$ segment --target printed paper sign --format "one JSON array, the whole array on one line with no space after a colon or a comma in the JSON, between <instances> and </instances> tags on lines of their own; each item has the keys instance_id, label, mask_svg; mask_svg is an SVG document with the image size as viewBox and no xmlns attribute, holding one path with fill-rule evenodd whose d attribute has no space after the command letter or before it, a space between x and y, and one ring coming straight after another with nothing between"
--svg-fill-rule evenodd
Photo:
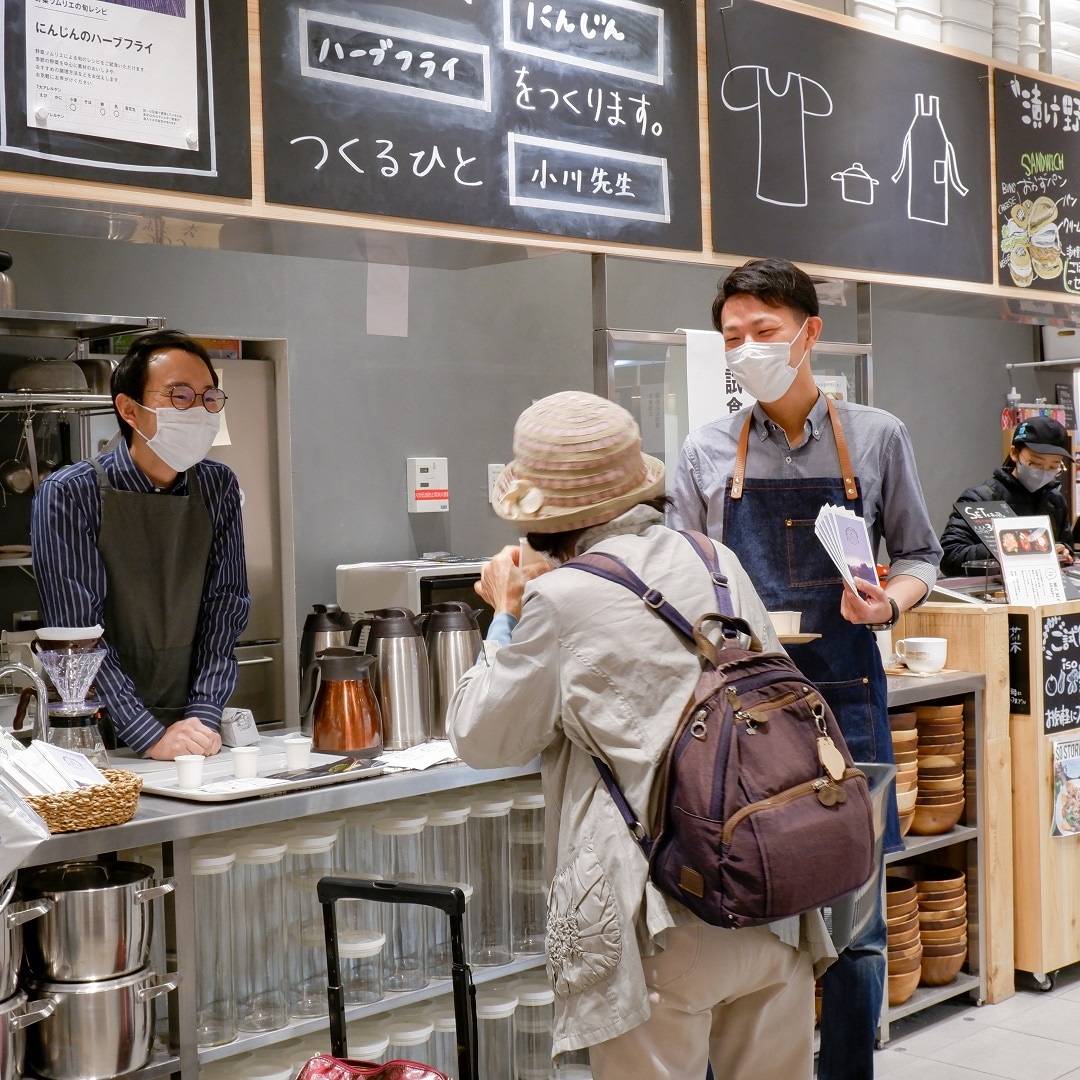
<instances>
[{"instance_id":1,"label":"printed paper sign","mask_svg":"<svg viewBox=\"0 0 1080 1080\"><path fill-rule=\"evenodd\" d=\"M1050 518L1045 516L995 518L993 523L1008 602L1013 605L1034 606L1062 603L1067 599L1058 562Z\"/></svg>"}]
</instances>

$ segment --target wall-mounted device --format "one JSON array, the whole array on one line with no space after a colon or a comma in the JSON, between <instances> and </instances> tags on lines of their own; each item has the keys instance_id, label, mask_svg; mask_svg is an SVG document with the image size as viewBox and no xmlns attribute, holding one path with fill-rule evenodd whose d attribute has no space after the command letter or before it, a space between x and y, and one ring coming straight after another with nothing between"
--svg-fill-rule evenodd
<instances>
[{"instance_id":1,"label":"wall-mounted device","mask_svg":"<svg viewBox=\"0 0 1080 1080\"><path fill-rule=\"evenodd\" d=\"M447 512L449 508L448 469L446 457L409 457L407 461L407 505L409 513Z\"/></svg>"}]
</instances>

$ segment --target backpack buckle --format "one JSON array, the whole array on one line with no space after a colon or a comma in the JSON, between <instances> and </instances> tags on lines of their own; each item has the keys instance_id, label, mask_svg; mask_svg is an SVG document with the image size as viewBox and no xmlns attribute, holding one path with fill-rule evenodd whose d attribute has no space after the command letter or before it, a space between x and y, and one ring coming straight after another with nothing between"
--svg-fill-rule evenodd
<instances>
[{"instance_id":1,"label":"backpack buckle","mask_svg":"<svg viewBox=\"0 0 1080 1080\"><path fill-rule=\"evenodd\" d=\"M662 593L655 589L649 589L642 597L644 603L652 609L656 610L663 606L666 601Z\"/></svg>"}]
</instances>

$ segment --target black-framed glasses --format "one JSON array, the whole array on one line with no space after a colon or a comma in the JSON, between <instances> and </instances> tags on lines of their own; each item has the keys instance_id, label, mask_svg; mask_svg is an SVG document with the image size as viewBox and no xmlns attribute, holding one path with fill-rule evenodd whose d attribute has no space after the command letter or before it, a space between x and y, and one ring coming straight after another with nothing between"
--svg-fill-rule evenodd
<instances>
[{"instance_id":1,"label":"black-framed glasses","mask_svg":"<svg viewBox=\"0 0 1080 1080\"><path fill-rule=\"evenodd\" d=\"M193 388L185 384L179 384L165 390L149 391L158 394L168 396L173 407L182 411L190 408L199 400L208 413L217 413L222 410L227 400L227 396L220 388L210 388L201 393L197 393Z\"/></svg>"}]
</instances>

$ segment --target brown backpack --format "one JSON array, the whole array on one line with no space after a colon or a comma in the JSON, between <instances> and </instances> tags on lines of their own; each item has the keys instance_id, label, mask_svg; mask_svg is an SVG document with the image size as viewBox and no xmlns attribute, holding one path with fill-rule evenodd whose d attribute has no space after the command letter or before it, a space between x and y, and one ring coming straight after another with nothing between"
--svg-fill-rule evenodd
<instances>
[{"instance_id":1,"label":"brown backpack","mask_svg":"<svg viewBox=\"0 0 1080 1080\"><path fill-rule=\"evenodd\" d=\"M651 876L658 887L712 925L735 928L771 922L823 906L863 886L874 872L874 822L867 778L855 767L835 718L821 694L783 653L765 653L746 622L734 617L728 587L712 543L699 533L683 533L710 570L720 611L701 616L693 626L656 590L651 589L620 560L605 553L587 553L564 564L622 585L641 597L648 608L693 642L702 658L702 673L678 723L664 763L660 821L652 835L628 805L609 766L598 757L593 759L632 834L649 858ZM721 645L713 645L702 629L707 622L720 622L725 630ZM740 646L738 634L750 638L750 649Z\"/></svg>"}]
</instances>

